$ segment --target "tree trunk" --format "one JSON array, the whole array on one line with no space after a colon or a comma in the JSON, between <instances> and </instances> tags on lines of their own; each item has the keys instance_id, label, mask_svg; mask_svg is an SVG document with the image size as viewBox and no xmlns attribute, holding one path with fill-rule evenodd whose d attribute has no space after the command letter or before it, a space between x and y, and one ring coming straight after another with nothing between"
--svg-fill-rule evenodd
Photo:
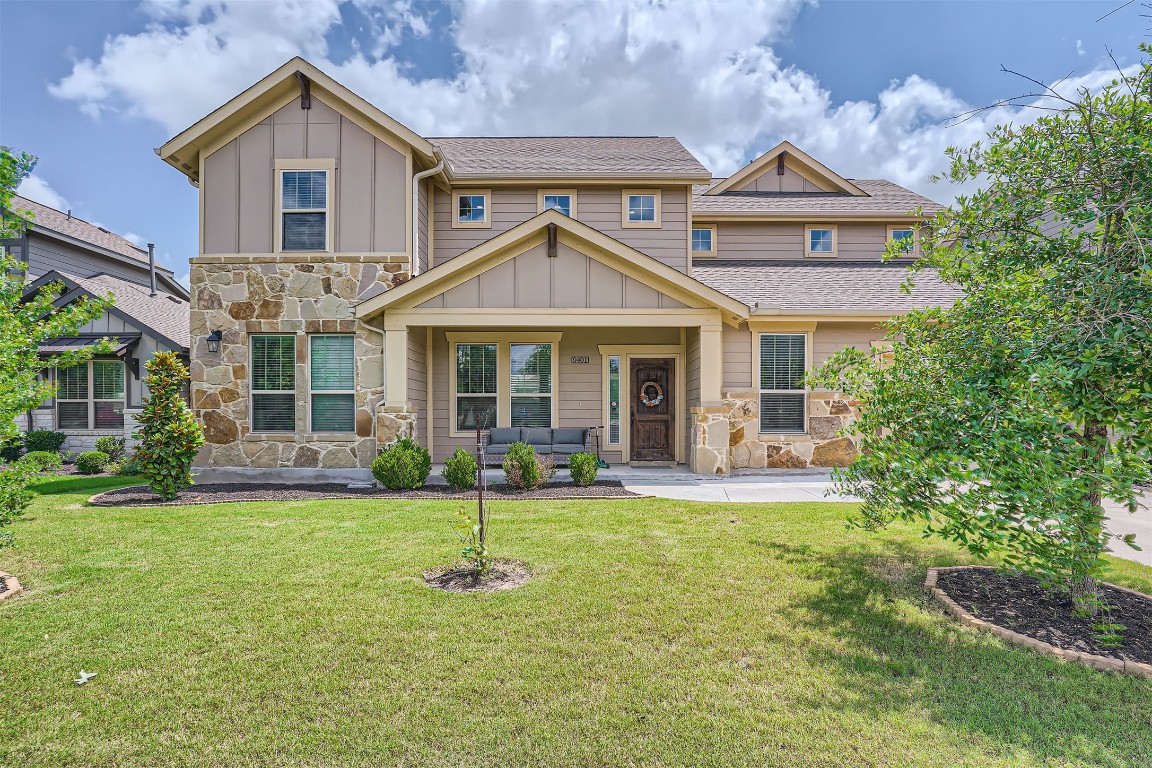
<instances>
[{"instance_id":1,"label":"tree trunk","mask_svg":"<svg viewBox=\"0 0 1152 768\"><path fill-rule=\"evenodd\" d=\"M1107 449L1108 434L1106 425L1093 419L1085 423L1083 444L1085 449L1083 471L1090 479L1084 502L1085 511L1078 525L1079 540L1078 544L1079 558L1071 569L1069 587L1071 597L1077 611L1092 616L1098 615L1101 609L1095 574L1098 570L1106 541L1103 525L1105 517L1100 482Z\"/></svg>"}]
</instances>

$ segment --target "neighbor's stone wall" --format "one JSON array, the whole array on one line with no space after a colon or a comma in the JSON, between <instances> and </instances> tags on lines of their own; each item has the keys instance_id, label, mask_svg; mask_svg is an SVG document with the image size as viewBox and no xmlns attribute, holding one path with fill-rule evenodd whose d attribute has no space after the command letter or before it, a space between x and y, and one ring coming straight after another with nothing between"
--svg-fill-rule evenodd
<instances>
[{"instance_id":1,"label":"neighbor's stone wall","mask_svg":"<svg viewBox=\"0 0 1152 768\"><path fill-rule=\"evenodd\" d=\"M377 410L384 398L382 331L353 318L353 304L409 280L406 258L334 256L322 258L295 256L256 259L245 257L203 257L193 260L190 279L192 291L191 332L191 396L194 413L205 429L206 443L195 463L203 467L259 467L346 468L370 466L377 453ZM353 333L356 337L357 377L355 434L314 434L309 430L309 372L307 335L314 333ZM288 333L296 336L296 433L254 434L251 429L248 368L250 334ZM218 354L207 352L206 336L219 329L223 337Z\"/></svg>"}]
</instances>

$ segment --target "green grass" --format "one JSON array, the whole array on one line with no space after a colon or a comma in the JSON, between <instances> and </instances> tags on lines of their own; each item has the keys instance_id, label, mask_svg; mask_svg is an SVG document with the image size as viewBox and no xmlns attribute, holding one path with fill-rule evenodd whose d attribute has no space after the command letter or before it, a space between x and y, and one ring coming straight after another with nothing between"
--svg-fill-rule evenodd
<instances>
[{"instance_id":1,"label":"green grass","mask_svg":"<svg viewBox=\"0 0 1152 768\"><path fill-rule=\"evenodd\" d=\"M17 573L32 593L0 605L0 766L492 765L889 766L1145 766L1152 764L1152 683L1057 662L959 626L924 598L920 588L927 565L965 562L954 549L901 528L878 536L844 529L847 504L701 504L649 499L607 502L505 502L492 505L495 554L526 560L536 575L521 589L488 595L449 595L424 586L421 571L451 560L460 548L449 527L457 505L439 502L338 501L132 509L85 507L84 497L118 482L114 479L55 480L15 528L21 548L0 554L0 568ZM1148 590L1152 569L1124 563L1111 578ZM81 667L99 675L83 688L72 683Z\"/></svg>"}]
</instances>

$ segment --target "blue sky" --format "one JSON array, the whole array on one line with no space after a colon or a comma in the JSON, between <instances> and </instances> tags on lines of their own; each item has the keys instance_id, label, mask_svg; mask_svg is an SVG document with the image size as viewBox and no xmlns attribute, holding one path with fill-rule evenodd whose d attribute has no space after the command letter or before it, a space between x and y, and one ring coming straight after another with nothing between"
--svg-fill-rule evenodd
<instances>
[{"instance_id":1,"label":"blue sky","mask_svg":"<svg viewBox=\"0 0 1152 768\"><path fill-rule=\"evenodd\" d=\"M1070 74L1072 84L1100 84L1114 73L1108 50L1126 67L1138 60L1137 46L1150 27L1137 3L1098 20L1125 0L1098 2L869 2L645 2L581 3L574 0L419 2L312 0L293 2L182 0L59 2L52 0L0 0L0 142L41 157L24 193L135 239L156 241L161 261L183 276L196 249L196 190L152 153L154 148L294 55L300 54L424 135L675 134L717 174L724 175L785 137L848 177L886 177L947 202L953 190L926 184L929 174L942 170L944 146L970 143L996 122L1025 119L1030 114L1004 108L949 128L952 115L1023 91L1025 83L1000 71L1001 64L1051 83Z\"/></svg>"}]
</instances>

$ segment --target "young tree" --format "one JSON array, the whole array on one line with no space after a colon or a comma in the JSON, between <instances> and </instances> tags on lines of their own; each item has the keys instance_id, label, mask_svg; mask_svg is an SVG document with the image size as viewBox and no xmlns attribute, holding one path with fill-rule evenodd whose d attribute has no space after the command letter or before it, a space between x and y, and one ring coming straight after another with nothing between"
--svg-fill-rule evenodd
<instances>
[{"instance_id":1,"label":"young tree","mask_svg":"<svg viewBox=\"0 0 1152 768\"><path fill-rule=\"evenodd\" d=\"M1112 498L1136 511L1139 483L1148 480L1152 425L1152 67L1146 60L1134 75L1122 76L1098 93L1080 90L1073 99L1047 89L1045 114L1031 125L998 127L973 148L949 150L951 182L982 181L981 191L962 198L920 231L923 255L912 272L932 268L965 292L952 308L917 311L888 323L890 354L872 356L850 349L833 356L814 378L818 384L845 391L862 401L860 459L837 476L840 489L864 498L859 524L876 528L898 518L922 523L928 532L960 543L979 556L998 553L1007 564L1069 588L1079 610L1096 610L1095 580L1106 568L1102 555L1111 539L1101 499Z\"/></svg>"},{"instance_id":2,"label":"young tree","mask_svg":"<svg viewBox=\"0 0 1152 768\"><path fill-rule=\"evenodd\" d=\"M145 366L148 374L145 380L149 392L138 419L141 426L134 435L140 442L134 455L141 468L141 474L149 481L152 491L165 500L175 499L180 490L192 485L191 464L204 441L203 429L196 421L181 393L183 383L188 379L188 371L174 352L158 352Z\"/></svg>"}]
</instances>

